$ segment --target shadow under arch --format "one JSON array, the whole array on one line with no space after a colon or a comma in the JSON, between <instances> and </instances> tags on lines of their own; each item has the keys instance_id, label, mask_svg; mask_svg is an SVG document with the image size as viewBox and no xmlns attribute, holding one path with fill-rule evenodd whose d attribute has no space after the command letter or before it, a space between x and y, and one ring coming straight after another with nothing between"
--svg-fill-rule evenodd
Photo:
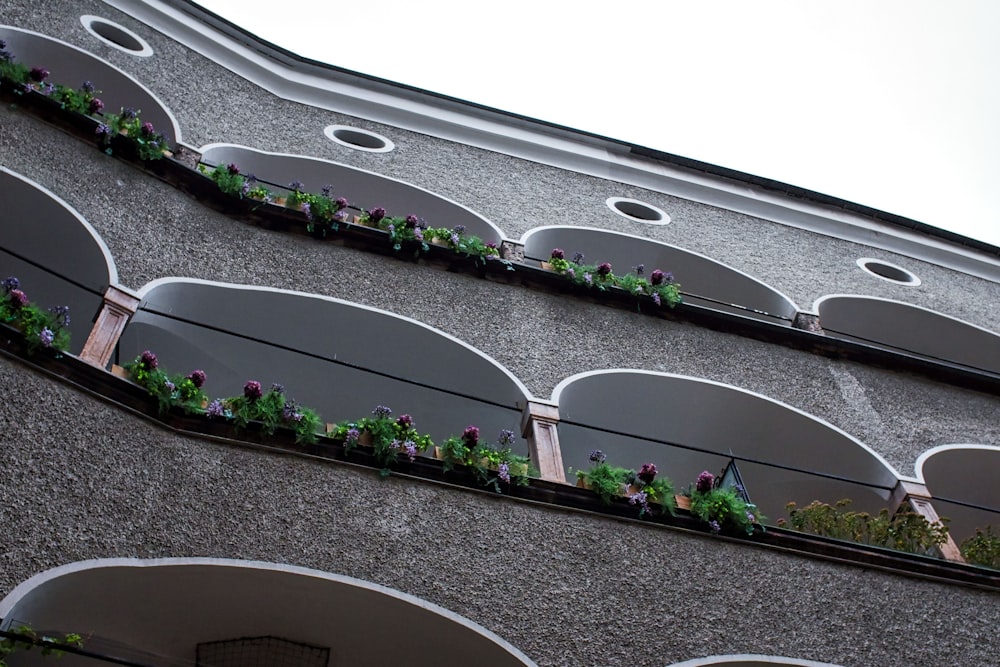
<instances>
[{"instance_id":1,"label":"shadow under arch","mask_svg":"<svg viewBox=\"0 0 1000 667\"><path fill-rule=\"evenodd\" d=\"M85 81L91 81L101 93L99 97L104 103L106 112L116 113L122 108L130 107L140 111L142 120L150 122L172 144L181 140L181 130L173 114L157 95L121 69L81 48L43 34L10 26L0 25L0 38L7 42L7 50L13 54L16 61L31 67L42 66L50 71L49 81L76 89Z\"/></svg>"},{"instance_id":2,"label":"shadow under arch","mask_svg":"<svg viewBox=\"0 0 1000 667\"><path fill-rule=\"evenodd\" d=\"M862 342L909 352L994 373L1000 373L1000 335L970 323L920 306L878 297L836 294L820 297L813 306L825 331Z\"/></svg>"},{"instance_id":3,"label":"shadow under arch","mask_svg":"<svg viewBox=\"0 0 1000 667\"><path fill-rule=\"evenodd\" d=\"M267 635L330 648L337 664L435 666L445 664L487 664L499 667L531 667L536 663L494 633L448 610L411 595L353 578L290 565L216 558L137 559L119 558L76 562L43 572L18 585L0 604L4 627L24 622L34 628L91 634L84 647L97 652L106 644L133 649L141 656L154 656L193 665L198 643ZM394 621L406 624L406 633L419 641L384 641L387 625ZM59 663L67 666L94 664L88 659L66 654ZM35 651L18 655L19 664L31 664Z\"/></svg>"},{"instance_id":4,"label":"shadow under arch","mask_svg":"<svg viewBox=\"0 0 1000 667\"><path fill-rule=\"evenodd\" d=\"M0 218L0 273L18 277L24 290L32 301L44 308L67 304L70 308L72 341L69 352L80 353L89 333L90 322L101 306L104 294L110 284L117 283L117 270L109 250L94 228L62 199L35 182L0 166L0 190L3 194L4 213Z\"/></svg>"},{"instance_id":5,"label":"shadow under arch","mask_svg":"<svg viewBox=\"0 0 1000 667\"><path fill-rule=\"evenodd\" d=\"M619 273L625 273L641 263L645 266L647 274L657 268L674 273L683 290L685 302L790 326L798 310L797 306L781 292L749 275L704 255L658 241L614 231L574 226L545 226L530 230L522 237L526 257L542 261L548 258L553 248L563 248L569 260L577 251L583 253L589 263L610 262Z\"/></svg>"},{"instance_id":6,"label":"shadow under arch","mask_svg":"<svg viewBox=\"0 0 1000 667\"><path fill-rule=\"evenodd\" d=\"M918 459L915 466L918 478L923 480L933 498L933 503L938 514L949 519L949 531L957 544L975 534L976 528L993 527L995 533L1000 534L1000 485L997 480L1000 475L1000 447L989 445L965 444L952 444L935 447L924 452Z\"/></svg>"},{"instance_id":7,"label":"shadow under arch","mask_svg":"<svg viewBox=\"0 0 1000 667\"><path fill-rule=\"evenodd\" d=\"M417 215L433 227L448 227L465 226L469 234L479 236L485 242L500 243L504 238L502 232L494 224L465 206L423 188L396 179L358 168L315 157L270 152L233 144L215 143L201 148L203 162L212 165L223 165L235 163L243 174L252 174L258 179L283 187L294 181L302 182L304 191L318 193L326 185L332 185L334 196L344 196L352 205L367 209L382 206L390 216Z\"/></svg>"},{"instance_id":8,"label":"shadow under arch","mask_svg":"<svg viewBox=\"0 0 1000 667\"><path fill-rule=\"evenodd\" d=\"M678 492L686 489L703 469L717 474L733 455L746 460L736 460L752 499L772 521L785 513L786 503L793 501L802 506L816 500L833 503L842 498L852 498L854 509L876 511L885 506L899 476L882 457L843 431L792 406L737 387L693 377L642 370L604 370L577 374L557 384L552 397L560 409L559 437L564 464L576 470L588 469L590 451L600 448L612 464L637 469L643 462L654 462L665 476L673 481Z\"/></svg>"},{"instance_id":9,"label":"shadow under arch","mask_svg":"<svg viewBox=\"0 0 1000 667\"><path fill-rule=\"evenodd\" d=\"M205 390L212 396L237 396L248 379L261 381L265 389L273 382L284 384L288 396L317 411L328 422L359 418L370 414L376 405L386 405L398 413L412 413L419 431L440 438L459 434L468 424L476 424L490 439L502 429L518 430L521 412L530 395L526 387L502 365L468 344L420 322L377 309L315 294L179 278L164 278L142 287L140 308L126 328L119 345L120 360L128 362L147 348L155 352L168 372L186 372L199 367L209 375Z\"/></svg>"},{"instance_id":10,"label":"shadow under arch","mask_svg":"<svg viewBox=\"0 0 1000 667\"><path fill-rule=\"evenodd\" d=\"M694 659L669 665L668 667L712 667L716 666L737 667L840 667L832 663L823 663L814 661L783 657L752 654L713 656Z\"/></svg>"}]
</instances>

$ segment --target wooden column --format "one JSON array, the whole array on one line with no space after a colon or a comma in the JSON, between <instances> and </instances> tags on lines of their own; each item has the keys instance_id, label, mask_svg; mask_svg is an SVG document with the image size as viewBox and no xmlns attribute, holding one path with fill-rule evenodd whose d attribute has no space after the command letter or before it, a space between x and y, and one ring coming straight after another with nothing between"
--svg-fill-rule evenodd
<instances>
[{"instance_id":1,"label":"wooden column","mask_svg":"<svg viewBox=\"0 0 1000 667\"><path fill-rule=\"evenodd\" d=\"M523 435L528 441L531 459L538 468L542 479L555 482L566 483L565 474L558 437L557 424L559 420L558 407L554 403L535 401L529 401L522 414L521 426Z\"/></svg>"},{"instance_id":2,"label":"wooden column","mask_svg":"<svg viewBox=\"0 0 1000 667\"><path fill-rule=\"evenodd\" d=\"M942 523L932 503L932 497L926 485L916 482L900 480L892 494L893 505L897 508L905 505L907 509L923 516L928 522L937 524ZM945 542L938 547L942 557L950 561L965 562L958 547L949 533Z\"/></svg>"},{"instance_id":3,"label":"wooden column","mask_svg":"<svg viewBox=\"0 0 1000 667\"><path fill-rule=\"evenodd\" d=\"M123 287L112 285L105 292L101 309L80 355L81 359L97 367L106 368L116 345L126 325L136 310L141 298L138 295Z\"/></svg>"}]
</instances>

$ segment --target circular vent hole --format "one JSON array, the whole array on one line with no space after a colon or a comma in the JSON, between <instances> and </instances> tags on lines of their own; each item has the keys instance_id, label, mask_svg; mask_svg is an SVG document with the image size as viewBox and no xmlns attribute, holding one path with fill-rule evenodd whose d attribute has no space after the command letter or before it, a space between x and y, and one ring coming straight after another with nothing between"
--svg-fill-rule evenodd
<instances>
[{"instance_id":1,"label":"circular vent hole","mask_svg":"<svg viewBox=\"0 0 1000 667\"><path fill-rule=\"evenodd\" d=\"M359 150L371 152L387 152L394 149L394 144L384 136L369 131L347 126L333 125L326 127L324 132L328 138L339 144Z\"/></svg>"},{"instance_id":2,"label":"circular vent hole","mask_svg":"<svg viewBox=\"0 0 1000 667\"><path fill-rule=\"evenodd\" d=\"M911 286L915 286L920 284L920 279L912 273L900 267L881 260L870 258L862 258L857 260L858 266L868 273L888 281L899 284Z\"/></svg>"},{"instance_id":3,"label":"circular vent hole","mask_svg":"<svg viewBox=\"0 0 1000 667\"><path fill-rule=\"evenodd\" d=\"M86 15L80 17L82 25L94 36L111 46L132 54L146 57L153 54L152 48L140 37L133 32L122 26L96 16Z\"/></svg>"},{"instance_id":4,"label":"circular vent hole","mask_svg":"<svg viewBox=\"0 0 1000 667\"><path fill-rule=\"evenodd\" d=\"M605 201L612 211L631 220L654 224L667 224L670 220L669 216L659 208L638 200L616 197L612 197Z\"/></svg>"}]
</instances>

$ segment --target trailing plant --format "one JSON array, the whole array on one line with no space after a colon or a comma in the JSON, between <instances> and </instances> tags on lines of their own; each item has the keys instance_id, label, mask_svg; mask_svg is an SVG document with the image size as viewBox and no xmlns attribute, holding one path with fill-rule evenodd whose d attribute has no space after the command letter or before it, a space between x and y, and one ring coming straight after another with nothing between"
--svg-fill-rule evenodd
<instances>
[{"instance_id":1,"label":"trailing plant","mask_svg":"<svg viewBox=\"0 0 1000 667\"><path fill-rule=\"evenodd\" d=\"M207 401L207 395L201 390L207 378L203 370L195 370L186 375L169 375L161 369L156 355L147 349L132 362L124 365L130 379L146 389L153 396L157 398L159 411L162 415L174 407L179 407L187 413L201 412Z\"/></svg>"},{"instance_id":2,"label":"trailing plant","mask_svg":"<svg viewBox=\"0 0 1000 667\"><path fill-rule=\"evenodd\" d=\"M743 532L750 535L758 528L763 531L762 522L763 518L755 504L747 502L737 488L730 486L721 487L713 474L704 470L698 477L693 487L688 494L690 498L690 510L692 515L704 521L713 533L728 532Z\"/></svg>"},{"instance_id":3,"label":"trailing plant","mask_svg":"<svg viewBox=\"0 0 1000 667\"><path fill-rule=\"evenodd\" d=\"M143 122L140 115L141 111L128 107L123 109L118 113L110 113L105 115L105 122L101 123L95 131L106 151L110 152L111 140L116 136L124 136L134 147L139 158L146 161L161 159L169 146L164 136L156 130L151 122Z\"/></svg>"},{"instance_id":4,"label":"trailing plant","mask_svg":"<svg viewBox=\"0 0 1000 667\"><path fill-rule=\"evenodd\" d=\"M584 264L584 254L577 252L571 262L566 260L563 249L556 248L551 251L548 262L552 269L575 284L604 291L611 287L616 287L636 296L649 296L657 306L665 306L673 308L682 301L679 284L675 282L671 273L656 269L646 279L644 265L635 266L633 271L622 275L614 274L611 263Z\"/></svg>"},{"instance_id":5,"label":"trailing plant","mask_svg":"<svg viewBox=\"0 0 1000 667\"><path fill-rule=\"evenodd\" d=\"M633 469L612 466L606 462L606 455L600 450L594 450L590 455L591 468L586 471L576 471L577 478L583 482L587 488L595 492L604 504L609 505L616 498L625 496L629 503L638 507L640 517L664 513L673 515L676 506L673 484L668 478L658 476L657 466L652 463L644 463L638 472Z\"/></svg>"},{"instance_id":6,"label":"trailing plant","mask_svg":"<svg viewBox=\"0 0 1000 667\"><path fill-rule=\"evenodd\" d=\"M390 467L401 456L407 457L412 463L418 454L433 446L430 436L418 432L415 427L413 418L406 413L393 420L391 408L379 405L372 412L372 416L355 421L343 422L337 425L332 434L335 438L343 440L346 452L361 444L369 442L374 449L375 457L381 467L381 476L387 476L390 472Z\"/></svg>"},{"instance_id":7,"label":"trailing plant","mask_svg":"<svg viewBox=\"0 0 1000 667\"><path fill-rule=\"evenodd\" d=\"M292 399L287 398L281 385L275 383L265 394L259 381L251 380L245 384L243 395L215 400L209 403L205 411L208 416L231 419L237 428L246 427L251 421L261 423L265 434L272 435L280 426L294 430L296 442L310 444L316 442L321 423L319 416L314 410L301 406Z\"/></svg>"},{"instance_id":8,"label":"trailing plant","mask_svg":"<svg viewBox=\"0 0 1000 667\"><path fill-rule=\"evenodd\" d=\"M19 625L11 631L4 632L0 639L0 667L8 667L7 658L18 650L28 651L37 646L41 647L41 656L61 657L65 652L59 647L68 647L83 648L83 637L76 633L66 633L61 637L41 635L36 632L28 625Z\"/></svg>"},{"instance_id":9,"label":"trailing plant","mask_svg":"<svg viewBox=\"0 0 1000 667\"><path fill-rule=\"evenodd\" d=\"M471 466L481 485L492 488L496 493L502 493L502 486L527 486L531 476L537 476L537 471L531 470L529 457L513 453L512 446L515 441L515 434L508 429L501 430L495 444L479 440L479 429L474 426L468 426L463 433L463 439L471 449Z\"/></svg>"},{"instance_id":10,"label":"trailing plant","mask_svg":"<svg viewBox=\"0 0 1000 667\"><path fill-rule=\"evenodd\" d=\"M68 306L56 306L43 310L31 303L25 292L20 289L20 281L14 276L9 276L0 283L0 321L19 330L24 336L28 351L31 355L39 349L49 349L59 352L66 352L70 343L70 334L68 330L70 319Z\"/></svg>"},{"instance_id":11,"label":"trailing plant","mask_svg":"<svg viewBox=\"0 0 1000 667\"><path fill-rule=\"evenodd\" d=\"M963 541L960 547L961 554L966 561L970 563L1000 570L1000 535L992 534L992 526L987 526L985 531L977 527L975 535Z\"/></svg>"},{"instance_id":12,"label":"trailing plant","mask_svg":"<svg viewBox=\"0 0 1000 667\"><path fill-rule=\"evenodd\" d=\"M852 501L848 499L843 499L832 505L817 500L800 509L794 502L787 505L789 521L779 521L778 526L789 526L795 530L808 533L919 554L927 554L947 540L946 518L940 523L932 523L918 513L903 511L892 514L885 508L875 515L864 512L856 512L848 509Z\"/></svg>"}]
</instances>

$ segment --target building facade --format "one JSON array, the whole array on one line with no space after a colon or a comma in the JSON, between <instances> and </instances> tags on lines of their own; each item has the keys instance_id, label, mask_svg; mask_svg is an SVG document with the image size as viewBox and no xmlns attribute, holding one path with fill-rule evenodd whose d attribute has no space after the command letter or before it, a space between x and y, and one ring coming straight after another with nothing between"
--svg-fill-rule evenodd
<instances>
[{"instance_id":1,"label":"building facade","mask_svg":"<svg viewBox=\"0 0 1000 667\"><path fill-rule=\"evenodd\" d=\"M1 266L38 304L71 304L73 341L66 357L29 353L5 330L0 491L8 540L0 560L1 626L81 633L94 655L128 655L137 664L240 664L202 657L209 643L267 636L327 650L325 664L436 664L469 660L496 665L996 665L997 571L963 563L955 547L1000 517L1000 342L994 317L1000 291L1000 249L847 202L302 61L181 0L88 0L50 5L0 0L0 37L19 63L50 69L49 80L75 87L87 79L100 89L106 112L133 105L173 147L168 167L146 165L66 122L61 113L7 89L0 113L0 187L7 205L0 231ZM173 373L204 369L210 397L239 395L248 379L274 384L331 423L360 418L380 404L409 415L438 443L474 423L486 437L509 429L540 475L525 488L483 489L423 456L383 477L368 459L276 442L196 416L160 415L145 394L110 371L146 350ZM689 518L650 520L622 499L607 509L573 484L595 448L626 468L653 461L681 493L705 470L718 471L734 459L769 528L749 536L717 534ZM788 504L843 499L868 512L904 507L950 519L951 538L934 558L802 537L776 526ZM206 174L230 164L277 194L330 191L349 200L349 215L320 234L301 210L222 193ZM684 299L676 308L601 282L598 272L583 286L544 266L555 247L622 276L672 272ZM481 238L499 253L479 258L353 224L376 208ZM69 655L70 664L101 664L100 658Z\"/></svg>"}]
</instances>

